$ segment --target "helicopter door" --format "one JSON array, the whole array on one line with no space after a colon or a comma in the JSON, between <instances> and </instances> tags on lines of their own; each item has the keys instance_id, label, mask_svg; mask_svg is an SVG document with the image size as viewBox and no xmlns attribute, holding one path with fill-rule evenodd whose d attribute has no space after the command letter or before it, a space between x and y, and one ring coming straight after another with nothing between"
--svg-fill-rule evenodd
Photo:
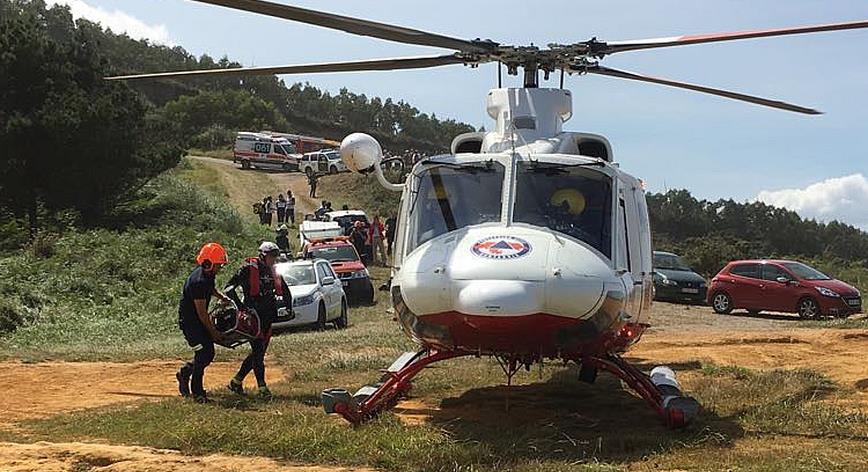
<instances>
[{"instance_id":1,"label":"helicopter door","mask_svg":"<svg viewBox=\"0 0 868 472\"><path fill-rule=\"evenodd\" d=\"M635 200L635 194L630 183L620 180L618 206L618 240L619 248L618 269L627 294L626 312L637 320L641 313L643 288L643 276L642 251L639 234L639 217Z\"/></svg>"}]
</instances>

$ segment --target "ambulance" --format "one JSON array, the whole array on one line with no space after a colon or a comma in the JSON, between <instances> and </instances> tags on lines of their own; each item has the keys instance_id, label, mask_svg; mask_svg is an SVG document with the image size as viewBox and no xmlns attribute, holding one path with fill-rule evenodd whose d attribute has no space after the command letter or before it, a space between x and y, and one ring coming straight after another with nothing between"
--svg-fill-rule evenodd
<instances>
[{"instance_id":1,"label":"ambulance","mask_svg":"<svg viewBox=\"0 0 868 472\"><path fill-rule=\"evenodd\" d=\"M299 167L299 160L301 156L292 142L286 138L263 133L247 132L239 132L236 137L233 155L235 163L239 163L243 169L248 169L253 167L263 169L274 169L286 171L297 171Z\"/></svg>"}]
</instances>

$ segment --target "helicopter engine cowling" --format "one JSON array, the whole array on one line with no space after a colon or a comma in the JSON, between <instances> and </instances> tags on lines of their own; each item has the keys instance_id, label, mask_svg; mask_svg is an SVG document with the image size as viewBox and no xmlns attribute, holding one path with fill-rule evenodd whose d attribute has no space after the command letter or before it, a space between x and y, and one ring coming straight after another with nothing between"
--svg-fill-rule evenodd
<instances>
[{"instance_id":1,"label":"helicopter engine cowling","mask_svg":"<svg viewBox=\"0 0 868 472\"><path fill-rule=\"evenodd\" d=\"M369 135L364 133L352 133L343 139L341 143L340 150L341 158L349 170L359 173L368 173L375 170L381 161L383 156L382 148L380 144L376 139Z\"/></svg>"}]
</instances>

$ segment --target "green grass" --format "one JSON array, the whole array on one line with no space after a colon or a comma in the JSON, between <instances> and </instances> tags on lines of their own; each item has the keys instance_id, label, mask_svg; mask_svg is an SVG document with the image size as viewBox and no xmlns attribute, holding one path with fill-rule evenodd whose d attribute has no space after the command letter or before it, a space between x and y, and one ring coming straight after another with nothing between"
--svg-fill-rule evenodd
<instances>
[{"instance_id":1,"label":"green grass","mask_svg":"<svg viewBox=\"0 0 868 472\"><path fill-rule=\"evenodd\" d=\"M448 368L429 369L418 378L413 394L438 407L427 424L406 426L391 412L357 429L336 418L323 415L317 395L324 386L356 386L377 375L376 367L330 365L336 353L382 352L384 362L389 350L402 348L400 337L370 310L358 316L349 330L284 337L273 362L291 374L287 380L272 386L277 397L272 401L236 397L220 392L214 405L200 406L179 399L75 414L29 423L32 439L51 438L56 441L99 440L177 449L194 455L216 452L267 456L308 463L371 466L400 471L489 470L609 470L639 463L666 464L670 467L709 470L743 452L735 449L736 442L760 441L763 457L739 457L735 466L771 470L788 463L793 470L814 467L818 454L868 442L868 418L863 414L848 412L823 399L839 394L834 384L819 374L804 370L762 372L730 367L702 366L686 371L685 384L706 409L691 427L680 431L668 431L645 405L606 375L592 387L578 382L575 368L549 367L540 379L537 372L521 374L520 383L507 393L498 367L486 359L451 360ZM824 450L769 453L769 444L784 443L783 438L823 438ZM844 470L856 470L858 458L836 458ZM373 329L388 334L376 340L369 337ZM512 410L504 411L508 394Z\"/></svg>"},{"instance_id":2,"label":"green grass","mask_svg":"<svg viewBox=\"0 0 868 472\"><path fill-rule=\"evenodd\" d=\"M187 151L187 155L196 156L203 156L210 157L227 160L233 160L234 158L233 150L228 147L227 148L215 149L204 149L192 148Z\"/></svg>"},{"instance_id":3,"label":"green grass","mask_svg":"<svg viewBox=\"0 0 868 472\"><path fill-rule=\"evenodd\" d=\"M112 221L113 227L72 231L51 242L50 251L20 251L0 259L0 311L17 314L21 324L13 332L0 333L0 358L85 360L90 359L134 359L180 355L187 350L176 326L179 287L195 265L194 258L201 244L212 240L222 242L236 262L263 238L263 230L245 221L218 196L189 182L184 173L204 172L183 165L179 170L159 177L143 191L139 199L119 209ZM218 282L229 276L226 272Z\"/></svg>"}]
</instances>

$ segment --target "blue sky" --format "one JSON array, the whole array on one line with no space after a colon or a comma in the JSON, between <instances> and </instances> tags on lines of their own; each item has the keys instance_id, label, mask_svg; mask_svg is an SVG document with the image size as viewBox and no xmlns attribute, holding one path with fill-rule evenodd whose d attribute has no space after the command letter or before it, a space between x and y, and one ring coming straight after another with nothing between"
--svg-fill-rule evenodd
<instances>
[{"instance_id":1,"label":"blue sky","mask_svg":"<svg viewBox=\"0 0 868 472\"><path fill-rule=\"evenodd\" d=\"M804 116L663 87L600 77L570 77L565 84L574 94L574 116L565 128L608 135L622 168L647 181L651 191L685 187L701 198L761 199L822 219L838 218L868 229L868 58L868 29L625 53L607 58L607 66L785 100L825 111L821 117ZM542 45L590 39L618 40L868 19L868 2L807 0L639 1L463 2L444 0L434 2L299 0L277 0L286 3L437 32L463 38L490 38L501 43ZM247 65L271 65L439 53L443 50L397 44L182 0L54 0L78 5L84 16L95 16L119 29L180 45L195 54L226 55ZM490 65L473 70L459 65L424 71L356 73L284 77L288 81L305 81L333 92L345 87L355 92L407 100L423 111L491 128L484 107L485 92L496 84L496 69ZM518 86L518 80L511 77L506 83Z\"/></svg>"}]
</instances>

